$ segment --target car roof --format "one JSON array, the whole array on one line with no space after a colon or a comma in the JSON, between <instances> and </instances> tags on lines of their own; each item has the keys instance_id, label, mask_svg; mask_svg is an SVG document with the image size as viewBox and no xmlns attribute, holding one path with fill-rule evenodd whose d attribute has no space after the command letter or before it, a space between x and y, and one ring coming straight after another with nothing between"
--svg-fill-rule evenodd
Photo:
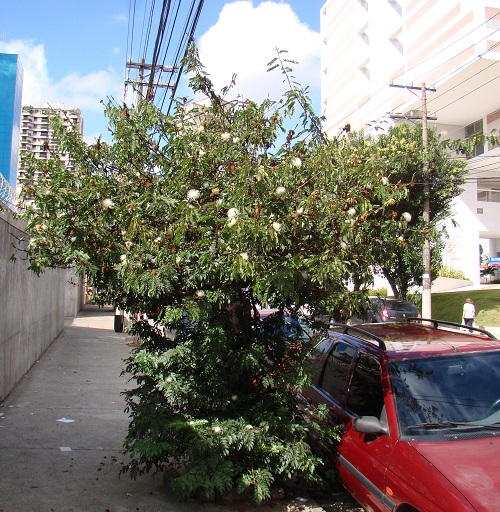
<instances>
[{"instance_id":1,"label":"car roof","mask_svg":"<svg viewBox=\"0 0 500 512\"><path fill-rule=\"evenodd\" d=\"M329 329L334 332L341 332L362 339L365 346L373 350L383 351L386 357L392 359L423 356L479 351L500 350L500 341L493 336L477 330L472 333L460 330L460 325L446 322L433 321L436 322L430 325L417 322L402 322L367 324L351 327L339 326ZM454 324L456 328L451 328Z\"/></svg>"}]
</instances>

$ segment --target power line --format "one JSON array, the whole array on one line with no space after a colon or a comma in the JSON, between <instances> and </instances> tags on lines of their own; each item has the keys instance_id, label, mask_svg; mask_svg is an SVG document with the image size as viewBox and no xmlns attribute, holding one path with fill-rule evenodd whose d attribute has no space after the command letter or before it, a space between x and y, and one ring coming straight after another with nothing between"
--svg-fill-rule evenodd
<instances>
[{"instance_id":1,"label":"power line","mask_svg":"<svg viewBox=\"0 0 500 512\"><path fill-rule=\"evenodd\" d=\"M147 87L147 91L140 96L154 102L162 110L169 93L171 99L170 106L177 89L182 71L181 60L185 54L189 43L194 37L197 24L203 5L203 0L190 0L190 4L182 0L163 0L157 4L153 1L145 0L141 34L139 48L134 48L133 37L128 37L131 42L126 66L129 72L126 76L125 87L132 82L137 91ZM134 21L137 14L136 0L130 0L129 15L129 32L133 32L138 24ZM149 50L149 42L153 34L153 25L157 27L154 34L154 47ZM130 70L137 70L137 78L130 78ZM161 96L157 94L159 89L163 91Z\"/></svg>"}]
</instances>

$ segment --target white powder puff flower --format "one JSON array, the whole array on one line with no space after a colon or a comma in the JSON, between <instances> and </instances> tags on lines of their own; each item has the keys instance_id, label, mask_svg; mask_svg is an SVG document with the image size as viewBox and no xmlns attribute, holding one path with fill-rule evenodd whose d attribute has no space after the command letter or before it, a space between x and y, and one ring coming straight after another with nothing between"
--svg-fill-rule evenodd
<instances>
[{"instance_id":1,"label":"white powder puff flower","mask_svg":"<svg viewBox=\"0 0 500 512\"><path fill-rule=\"evenodd\" d=\"M354 217L352 216L356 215L356 209L352 207L347 211L347 212L349 216Z\"/></svg>"},{"instance_id":2,"label":"white powder puff flower","mask_svg":"<svg viewBox=\"0 0 500 512\"><path fill-rule=\"evenodd\" d=\"M275 232L279 233L281 229L282 226L281 225L279 222L273 222L272 224L272 228Z\"/></svg>"},{"instance_id":3,"label":"white powder puff flower","mask_svg":"<svg viewBox=\"0 0 500 512\"><path fill-rule=\"evenodd\" d=\"M127 256L124 254L123 253L120 257L120 260L123 265L126 265L127 263Z\"/></svg>"},{"instance_id":4,"label":"white powder puff flower","mask_svg":"<svg viewBox=\"0 0 500 512\"><path fill-rule=\"evenodd\" d=\"M232 219L238 217L239 213L237 209L235 208L230 208L227 213L227 217L230 219Z\"/></svg>"},{"instance_id":5,"label":"white powder puff flower","mask_svg":"<svg viewBox=\"0 0 500 512\"><path fill-rule=\"evenodd\" d=\"M197 133L199 134L205 131L205 127L202 125L200 125L197 129Z\"/></svg>"},{"instance_id":6,"label":"white powder puff flower","mask_svg":"<svg viewBox=\"0 0 500 512\"><path fill-rule=\"evenodd\" d=\"M114 207L114 203L111 199L107 198L102 201L102 207L105 209L110 209Z\"/></svg>"},{"instance_id":7,"label":"white powder puff flower","mask_svg":"<svg viewBox=\"0 0 500 512\"><path fill-rule=\"evenodd\" d=\"M156 237L154 240L155 243L157 243L161 242L161 237Z\"/></svg>"},{"instance_id":8,"label":"white powder puff flower","mask_svg":"<svg viewBox=\"0 0 500 512\"><path fill-rule=\"evenodd\" d=\"M235 144L239 142L240 140L240 138L238 137L233 137L233 143L235 143Z\"/></svg>"},{"instance_id":9,"label":"white powder puff flower","mask_svg":"<svg viewBox=\"0 0 500 512\"><path fill-rule=\"evenodd\" d=\"M389 184L389 179L385 176L381 178L381 183L386 186L387 185Z\"/></svg>"},{"instance_id":10,"label":"white powder puff flower","mask_svg":"<svg viewBox=\"0 0 500 512\"><path fill-rule=\"evenodd\" d=\"M412 217L410 213L406 212L405 212L401 214L401 219L406 222L409 223L411 221Z\"/></svg>"},{"instance_id":11,"label":"white powder puff flower","mask_svg":"<svg viewBox=\"0 0 500 512\"><path fill-rule=\"evenodd\" d=\"M205 151L200 149L198 153L198 155L201 159L206 153Z\"/></svg>"},{"instance_id":12,"label":"white powder puff flower","mask_svg":"<svg viewBox=\"0 0 500 512\"><path fill-rule=\"evenodd\" d=\"M228 226L231 227L236 224L237 220L237 217L235 217L231 218L228 222Z\"/></svg>"},{"instance_id":13,"label":"white powder puff flower","mask_svg":"<svg viewBox=\"0 0 500 512\"><path fill-rule=\"evenodd\" d=\"M228 141L231 137L231 136L229 132L225 132L221 134L221 139L224 141Z\"/></svg>"},{"instance_id":14,"label":"white powder puff flower","mask_svg":"<svg viewBox=\"0 0 500 512\"><path fill-rule=\"evenodd\" d=\"M253 430L253 426L249 424L245 426L245 429L248 430Z\"/></svg>"},{"instance_id":15,"label":"white powder puff flower","mask_svg":"<svg viewBox=\"0 0 500 512\"><path fill-rule=\"evenodd\" d=\"M282 186L278 186L275 192L277 196L280 196L286 194L286 188Z\"/></svg>"},{"instance_id":16,"label":"white powder puff flower","mask_svg":"<svg viewBox=\"0 0 500 512\"><path fill-rule=\"evenodd\" d=\"M241 254L240 252L240 257L245 261L249 261L249 256L247 252L242 252Z\"/></svg>"},{"instance_id":17,"label":"white powder puff flower","mask_svg":"<svg viewBox=\"0 0 500 512\"><path fill-rule=\"evenodd\" d=\"M126 249L129 250L131 247L133 245L131 241L126 241L125 244L124 243Z\"/></svg>"},{"instance_id":18,"label":"white powder puff flower","mask_svg":"<svg viewBox=\"0 0 500 512\"><path fill-rule=\"evenodd\" d=\"M405 240L403 236L399 236L397 239L400 243L404 243Z\"/></svg>"},{"instance_id":19,"label":"white powder puff flower","mask_svg":"<svg viewBox=\"0 0 500 512\"><path fill-rule=\"evenodd\" d=\"M71 242L76 242L77 238L73 236L72 238L71 236Z\"/></svg>"},{"instance_id":20,"label":"white powder puff flower","mask_svg":"<svg viewBox=\"0 0 500 512\"><path fill-rule=\"evenodd\" d=\"M238 397L237 395L232 395L231 400L233 401L237 401Z\"/></svg>"},{"instance_id":21,"label":"white powder puff flower","mask_svg":"<svg viewBox=\"0 0 500 512\"><path fill-rule=\"evenodd\" d=\"M221 434L222 432L222 431L221 427L216 426L212 428L212 429L215 434Z\"/></svg>"},{"instance_id":22,"label":"white powder puff flower","mask_svg":"<svg viewBox=\"0 0 500 512\"><path fill-rule=\"evenodd\" d=\"M205 296L205 292L202 290L197 290L195 293L196 297L201 298L203 298Z\"/></svg>"},{"instance_id":23,"label":"white powder puff flower","mask_svg":"<svg viewBox=\"0 0 500 512\"><path fill-rule=\"evenodd\" d=\"M302 160L298 157L296 157L292 162L292 166L296 168L300 168L302 165Z\"/></svg>"},{"instance_id":24,"label":"white powder puff flower","mask_svg":"<svg viewBox=\"0 0 500 512\"><path fill-rule=\"evenodd\" d=\"M197 201L200 197L200 191L196 189L190 189L187 193L187 197L189 201Z\"/></svg>"}]
</instances>

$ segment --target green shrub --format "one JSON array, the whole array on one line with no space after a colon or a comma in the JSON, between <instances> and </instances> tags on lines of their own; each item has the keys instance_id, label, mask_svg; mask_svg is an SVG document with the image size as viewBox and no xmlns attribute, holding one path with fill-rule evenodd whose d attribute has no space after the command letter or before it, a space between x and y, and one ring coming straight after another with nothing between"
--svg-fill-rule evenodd
<instances>
[{"instance_id":1,"label":"green shrub","mask_svg":"<svg viewBox=\"0 0 500 512\"><path fill-rule=\"evenodd\" d=\"M456 269L449 265L442 265L438 274L441 277L451 278L454 279L467 280L467 278L464 273L463 271Z\"/></svg>"},{"instance_id":2,"label":"green shrub","mask_svg":"<svg viewBox=\"0 0 500 512\"><path fill-rule=\"evenodd\" d=\"M386 297L388 296L388 289L384 287L382 288L378 288L370 289L368 293L369 296Z\"/></svg>"}]
</instances>

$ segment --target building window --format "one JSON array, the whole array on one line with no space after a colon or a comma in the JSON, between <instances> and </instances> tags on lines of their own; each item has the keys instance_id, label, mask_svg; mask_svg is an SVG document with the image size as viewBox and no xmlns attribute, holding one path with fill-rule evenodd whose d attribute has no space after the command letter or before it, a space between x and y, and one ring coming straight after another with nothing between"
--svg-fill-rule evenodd
<instances>
[{"instance_id":1,"label":"building window","mask_svg":"<svg viewBox=\"0 0 500 512\"><path fill-rule=\"evenodd\" d=\"M402 8L400 4L397 0L388 0L388 4L397 12L399 16L402 16Z\"/></svg>"},{"instance_id":2,"label":"building window","mask_svg":"<svg viewBox=\"0 0 500 512\"><path fill-rule=\"evenodd\" d=\"M359 3L365 11L368 11L368 4L367 0L358 0Z\"/></svg>"},{"instance_id":3,"label":"building window","mask_svg":"<svg viewBox=\"0 0 500 512\"><path fill-rule=\"evenodd\" d=\"M402 32L402 28L399 28L389 39L391 43L397 50L402 56L403 54L403 45L399 38Z\"/></svg>"},{"instance_id":4,"label":"building window","mask_svg":"<svg viewBox=\"0 0 500 512\"><path fill-rule=\"evenodd\" d=\"M500 190L478 190L477 193L477 200L483 202L493 202L500 203Z\"/></svg>"},{"instance_id":5,"label":"building window","mask_svg":"<svg viewBox=\"0 0 500 512\"><path fill-rule=\"evenodd\" d=\"M472 137L474 135L478 135L483 133L483 120L481 119L473 123L472 123L465 127L465 137L468 138ZM473 152L469 157L475 157L484 153L484 144L479 144L474 147Z\"/></svg>"},{"instance_id":6,"label":"building window","mask_svg":"<svg viewBox=\"0 0 500 512\"><path fill-rule=\"evenodd\" d=\"M369 60L366 60L359 68L360 71L363 76L368 80L370 80L370 73L369 64Z\"/></svg>"},{"instance_id":7,"label":"building window","mask_svg":"<svg viewBox=\"0 0 500 512\"><path fill-rule=\"evenodd\" d=\"M369 24L365 24L358 33L358 34L363 41L366 45L369 45L368 25Z\"/></svg>"}]
</instances>

